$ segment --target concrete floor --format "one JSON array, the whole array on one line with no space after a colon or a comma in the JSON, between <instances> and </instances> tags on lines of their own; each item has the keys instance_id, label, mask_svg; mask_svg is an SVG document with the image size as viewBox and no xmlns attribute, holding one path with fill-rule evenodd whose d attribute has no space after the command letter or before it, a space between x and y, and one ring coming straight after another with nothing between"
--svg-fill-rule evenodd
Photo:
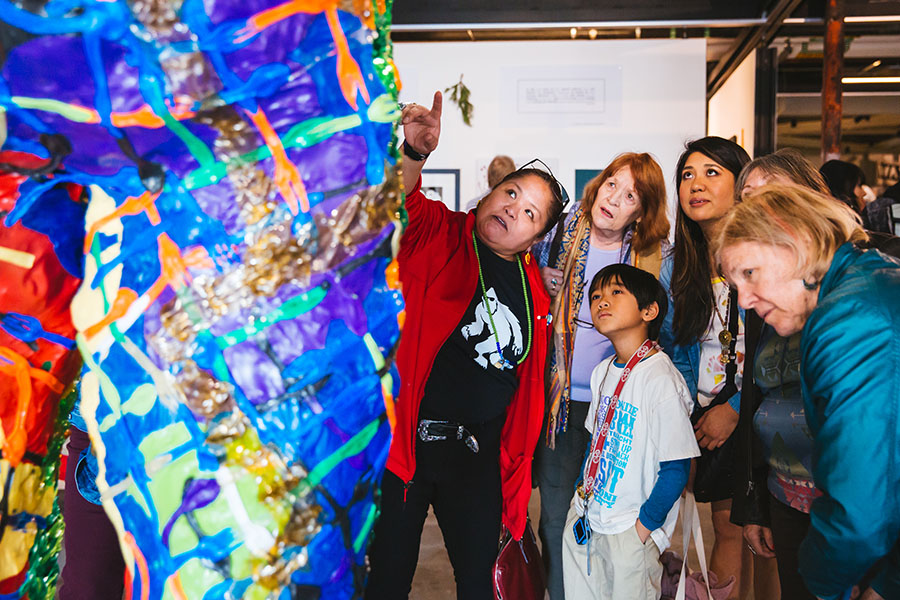
<instances>
[{"instance_id":1,"label":"concrete floor","mask_svg":"<svg viewBox=\"0 0 900 600\"><path fill-rule=\"evenodd\" d=\"M429 513L424 528L420 550L419 560L410 596L410 600L456 600L456 590L451 567L443 542L442 536L433 513ZM699 508L703 535L705 542L704 547L708 560L712 546L713 530L709 504L700 504ZM540 499L538 491L534 489L529 506L529 512L534 527L537 528L540 512ZM673 550L681 554L681 529L679 523L673 536ZM688 565L693 569L699 569L692 540Z\"/></svg>"},{"instance_id":2,"label":"concrete floor","mask_svg":"<svg viewBox=\"0 0 900 600\"><path fill-rule=\"evenodd\" d=\"M430 512L425 524L420 549L419 560L410 596L410 600L455 600L457 595L451 567L440 530L434 515ZM708 504L700 504L699 509L707 559L712 548L713 532L711 516ZM540 499L538 491L534 490L529 505L529 511L536 534L540 512ZM679 523L673 535L673 550L681 554L681 528ZM695 570L699 568L692 540L689 555L689 567ZM65 553L60 552L60 572L65 561ZM741 600L753 600L752 593Z\"/></svg>"}]
</instances>

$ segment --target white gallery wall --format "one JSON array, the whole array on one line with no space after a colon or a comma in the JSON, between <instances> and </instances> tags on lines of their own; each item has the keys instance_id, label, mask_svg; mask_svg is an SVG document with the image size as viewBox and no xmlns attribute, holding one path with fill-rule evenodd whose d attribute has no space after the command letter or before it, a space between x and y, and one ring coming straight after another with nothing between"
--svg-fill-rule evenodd
<instances>
[{"instance_id":1,"label":"white gallery wall","mask_svg":"<svg viewBox=\"0 0 900 600\"><path fill-rule=\"evenodd\" d=\"M728 139L733 137L752 157L754 149L755 109L756 53L752 52L739 66L712 97L709 102L708 134L723 137Z\"/></svg>"},{"instance_id":2,"label":"white gallery wall","mask_svg":"<svg viewBox=\"0 0 900 600\"><path fill-rule=\"evenodd\" d=\"M461 113L445 93L443 127L439 147L429 159L426 169L459 169L461 206L484 191L486 186L485 167L495 154L510 154L518 165L536 156L548 163L573 197L575 193L575 169L602 169L615 155L627 151L649 152L658 158L666 177L670 201L674 194L673 177L675 163L686 141L706 134L706 45L703 39L679 40L640 40L493 42L395 43L394 56L403 84L400 101L430 105L433 92L455 84L461 76L470 90L474 114L471 128L463 123Z\"/></svg>"}]
</instances>

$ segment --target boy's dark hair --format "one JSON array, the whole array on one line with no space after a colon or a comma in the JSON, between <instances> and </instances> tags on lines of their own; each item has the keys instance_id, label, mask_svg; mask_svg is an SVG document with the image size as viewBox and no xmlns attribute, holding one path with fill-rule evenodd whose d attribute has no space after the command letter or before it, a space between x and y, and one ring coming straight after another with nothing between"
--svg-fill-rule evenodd
<instances>
[{"instance_id":1,"label":"boy's dark hair","mask_svg":"<svg viewBox=\"0 0 900 600\"><path fill-rule=\"evenodd\" d=\"M601 288L611 283L617 283L621 285L636 298L639 310L644 310L655 302L659 308L658 314L648 325L648 337L656 342L668 309L668 301L666 292L660 283L652 274L627 264L617 263L604 267L593 277L589 290L589 298L597 288Z\"/></svg>"}]
</instances>

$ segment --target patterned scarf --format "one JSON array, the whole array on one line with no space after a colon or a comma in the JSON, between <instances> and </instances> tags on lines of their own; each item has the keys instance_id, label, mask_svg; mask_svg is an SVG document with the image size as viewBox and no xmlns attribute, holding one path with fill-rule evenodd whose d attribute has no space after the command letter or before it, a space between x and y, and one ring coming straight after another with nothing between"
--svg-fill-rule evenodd
<instances>
[{"instance_id":1,"label":"patterned scarf","mask_svg":"<svg viewBox=\"0 0 900 600\"><path fill-rule=\"evenodd\" d=\"M559 226L565 226L556 265L550 265L563 271L562 285L551 306L553 330L553 349L549 354L548 401L550 406L546 439L548 446L554 449L556 433L566 432L571 380L571 369L576 326L574 320L580 309L584 294L584 280L586 264L590 247L590 222L580 204L565 224Z\"/></svg>"},{"instance_id":2,"label":"patterned scarf","mask_svg":"<svg viewBox=\"0 0 900 600\"><path fill-rule=\"evenodd\" d=\"M551 304L551 311L553 328L552 349L549 355L548 387L547 400L550 406L546 436L546 443L551 449L555 447L556 434L567 432L570 396L571 374L576 328L574 320L580 310L584 298L586 265L590 247L590 222L580 203L561 227L565 227L556 264L550 266L563 270L563 285ZM663 249L661 245L636 256L631 247L633 225L625 231L618 261L636 266L659 277Z\"/></svg>"}]
</instances>

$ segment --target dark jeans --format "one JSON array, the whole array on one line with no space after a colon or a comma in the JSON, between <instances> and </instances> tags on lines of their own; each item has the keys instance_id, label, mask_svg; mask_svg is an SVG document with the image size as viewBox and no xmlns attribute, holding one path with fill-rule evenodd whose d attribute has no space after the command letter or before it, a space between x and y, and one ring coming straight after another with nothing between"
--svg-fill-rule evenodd
<instances>
[{"instance_id":1,"label":"dark jeans","mask_svg":"<svg viewBox=\"0 0 900 600\"><path fill-rule=\"evenodd\" d=\"M581 469L591 438L584 425L589 406L588 402L574 402L570 403L567 431L557 435L554 450L548 448L543 437L539 441L535 457L536 480L540 491L541 511L538 531L542 546L542 555L547 575L547 585L551 600L564 600L562 564L562 542L567 514L574 492L575 485L580 476Z\"/></svg>"},{"instance_id":2,"label":"dark jeans","mask_svg":"<svg viewBox=\"0 0 900 600\"><path fill-rule=\"evenodd\" d=\"M374 531L374 538L369 554L371 570L365 593L366 600L391 600L408 598L418 559L421 535L429 506L433 506L453 568L457 587L457 598L461 600L493 600L492 569L497 555L500 535L502 502L499 463L499 446L497 442L485 444L474 428L470 428L483 445L477 454L470 451L463 442L454 440L427 442L416 441L417 466L412 483L406 491L402 480L389 471L385 472L382 485L381 514Z\"/></svg>"},{"instance_id":3,"label":"dark jeans","mask_svg":"<svg viewBox=\"0 0 900 600\"><path fill-rule=\"evenodd\" d=\"M771 525L782 597L786 600L815 600L815 596L807 590L799 573L798 556L799 547L806 535L810 525L810 516L791 507L769 494L769 505Z\"/></svg>"},{"instance_id":4,"label":"dark jeans","mask_svg":"<svg viewBox=\"0 0 900 600\"><path fill-rule=\"evenodd\" d=\"M63 542L65 550L65 562L62 574L63 583L59 593L60 600L121 600L123 594L125 566L115 530L101 506L89 502L82 497L77 488L75 474L81 453L89 446L89 438L86 432L70 427L69 457L66 465L63 518L65 526Z\"/></svg>"}]
</instances>

